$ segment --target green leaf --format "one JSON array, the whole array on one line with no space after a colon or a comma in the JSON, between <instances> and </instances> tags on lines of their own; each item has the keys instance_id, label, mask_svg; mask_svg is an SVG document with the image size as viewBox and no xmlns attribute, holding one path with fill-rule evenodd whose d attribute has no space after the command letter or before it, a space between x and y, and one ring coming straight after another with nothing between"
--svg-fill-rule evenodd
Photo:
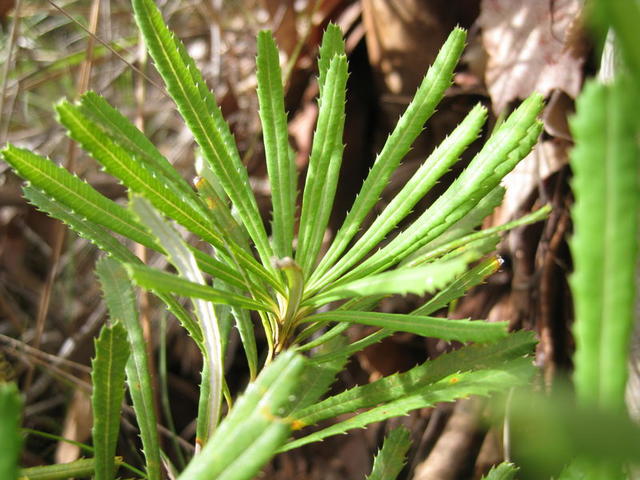
<instances>
[{"instance_id":1,"label":"green leaf","mask_svg":"<svg viewBox=\"0 0 640 480\"><path fill-rule=\"evenodd\" d=\"M202 331L199 324L192 317L191 313L187 311L173 295L169 294L156 294L165 304L170 312L174 315L181 325L193 339L201 351L204 351L204 341L202 335Z\"/></svg>"},{"instance_id":2,"label":"green leaf","mask_svg":"<svg viewBox=\"0 0 640 480\"><path fill-rule=\"evenodd\" d=\"M526 389L516 390L509 404L509 409L514 455L522 469L534 478L558 478L558 473L572 460L572 468L562 478L622 480L630 478L627 472L630 465L640 464L640 454L637 447L640 441L640 429L625 411L597 407L581 402L580 396L569 393L574 387L565 386L564 391L558 388L563 385L556 385L551 396Z\"/></svg>"},{"instance_id":3,"label":"green leaf","mask_svg":"<svg viewBox=\"0 0 640 480\"><path fill-rule=\"evenodd\" d=\"M309 302L312 306L317 306L346 298L379 295L400 294L404 295L410 293L420 295L427 293L433 293L437 290L444 287L456 277L465 271L468 263L467 257L461 256L455 259L432 263L422 267L397 269L350 282L338 286L311 298Z\"/></svg>"},{"instance_id":4,"label":"green leaf","mask_svg":"<svg viewBox=\"0 0 640 480\"><path fill-rule=\"evenodd\" d=\"M313 360L319 356L327 355L331 353L335 353L331 361L319 362L315 361L309 362L300 379L300 392L296 400L291 406L292 411L300 410L315 403L330 387L334 382L338 373L344 370L348 357L346 353L340 352L347 342L346 336L336 336L330 341L325 343L314 352Z\"/></svg>"},{"instance_id":5,"label":"green leaf","mask_svg":"<svg viewBox=\"0 0 640 480\"><path fill-rule=\"evenodd\" d=\"M75 213L62 203L52 198L48 195L40 190L32 186L23 186L23 192L26 199L44 213L63 222L82 237L87 239L103 251L117 260L125 262L133 262L137 261L137 257L114 237L105 229L92 221L87 221L85 217Z\"/></svg>"},{"instance_id":6,"label":"green leaf","mask_svg":"<svg viewBox=\"0 0 640 480\"><path fill-rule=\"evenodd\" d=\"M570 123L576 144L571 156L571 163L574 174L572 185L576 200L572 212L575 228L571 246L575 269L570 281L575 301L576 321L574 325L574 333L576 338L575 375L576 388L581 401L621 410L625 409L625 390L627 381L630 338L634 323L635 276L638 250L638 217L636 213L640 206L640 195L636 119L637 113L628 96L634 85L623 79L618 79L616 83L606 86L590 82L577 101L577 114Z\"/></svg>"},{"instance_id":7,"label":"green leaf","mask_svg":"<svg viewBox=\"0 0 640 480\"><path fill-rule=\"evenodd\" d=\"M497 257L492 257L483 261L468 271L461 275L423 305L410 313L417 315L428 315L433 313L448 305L454 300L462 296L467 290L483 282L489 276L496 272L502 264L502 260Z\"/></svg>"},{"instance_id":8,"label":"green leaf","mask_svg":"<svg viewBox=\"0 0 640 480\"><path fill-rule=\"evenodd\" d=\"M131 353L126 366L127 381L140 431L146 463L146 470L149 480L161 480L161 465L157 423L153 399L153 392L145 341L141 326L138 318L135 295L125 269L117 261L107 258L103 258L97 263L96 268L112 322L121 321L126 329Z\"/></svg>"},{"instance_id":9,"label":"green leaf","mask_svg":"<svg viewBox=\"0 0 640 480\"><path fill-rule=\"evenodd\" d=\"M22 400L19 391L14 383L0 383L0 441L3 446L0 452L0 478L11 480L17 480L19 471L18 464L20 457L22 442L22 436L20 431Z\"/></svg>"},{"instance_id":10,"label":"green leaf","mask_svg":"<svg viewBox=\"0 0 640 480\"><path fill-rule=\"evenodd\" d=\"M344 41L342 32L339 26L333 23L329 23L323 35L319 53L318 65L319 75L318 81L319 85L319 89L321 96L324 87L331 60L336 56L346 54Z\"/></svg>"},{"instance_id":11,"label":"green leaf","mask_svg":"<svg viewBox=\"0 0 640 480\"><path fill-rule=\"evenodd\" d=\"M318 122L314 136L304 188L298 238L298 248L294 259L308 276L316 261L334 201L343 152L343 136L347 71L347 60L345 55L335 56L331 61L322 95L319 102Z\"/></svg>"},{"instance_id":12,"label":"green leaf","mask_svg":"<svg viewBox=\"0 0 640 480\"><path fill-rule=\"evenodd\" d=\"M116 465L114 460L120 423L120 412L124 396L125 368L129 354L129 347L126 330L121 323L117 322L110 326L103 326L99 337L95 341L95 357L92 361L92 383L93 387L91 400L92 404L93 420L92 434L95 460L94 473L95 480L110 480L114 478Z\"/></svg>"},{"instance_id":13,"label":"green leaf","mask_svg":"<svg viewBox=\"0 0 640 480\"><path fill-rule=\"evenodd\" d=\"M360 192L330 247L317 269L321 274L337 260L359 230L365 218L378 200L380 195L402 159L408 152L414 141L422 131L424 123L433 114L445 91L451 84L453 72L463 50L466 37L466 33L463 29L457 28L452 31L433 64L429 69L413 99L391 133L362 186Z\"/></svg>"},{"instance_id":14,"label":"green leaf","mask_svg":"<svg viewBox=\"0 0 640 480\"><path fill-rule=\"evenodd\" d=\"M166 26L156 4L151 0L132 0L135 18L148 50L178 109L202 150L202 154L231 200L248 232L255 244L263 264L268 266L273 255L257 205L249 183L248 174L241 160L229 127L224 120L214 97L197 67L186 51L185 47Z\"/></svg>"},{"instance_id":15,"label":"green leaf","mask_svg":"<svg viewBox=\"0 0 640 480\"><path fill-rule=\"evenodd\" d=\"M241 308L245 308L253 310L272 311L273 307L240 295L234 294L197 283L192 282L173 274L155 269L139 264L124 264L130 278L136 285L154 292L165 294L171 293L184 296L191 298L196 298L219 304L232 305Z\"/></svg>"},{"instance_id":16,"label":"green leaf","mask_svg":"<svg viewBox=\"0 0 640 480\"><path fill-rule=\"evenodd\" d=\"M138 224L128 210L105 197L88 184L69 172L65 169L56 165L51 161L24 149L9 145L2 152L3 158L18 174L36 188L66 206L72 213L84 217L89 221L103 225L111 230L152 249L158 249L142 226Z\"/></svg>"},{"instance_id":17,"label":"green leaf","mask_svg":"<svg viewBox=\"0 0 640 480\"><path fill-rule=\"evenodd\" d=\"M478 104L467 116L464 120L433 152L414 174L401 190L385 208L363 235L359 238L355 244L326 274L320 283L325 284L332 282L381 242L390 231L397 226L399 222L409 214L413 208L459 158L469 144L477 138L486 119L486 109ZM314 289L312 284L309 289Z\"/></svg>"},{"instance_id":18,"label":"green leaf","mask_svg":"<svg viewBox=\"0 0 640 480\"><path fill-rule=\"evenodd\" d=\"M357 428L363 428L370 423L382 421L391 418L405 415L412 410L429 407L441 402L447 402L473 395L481 395L486 396L494 392L506 390L515 386L526 384L534 373L535 369L530 359L523 358L513 360L495 368L456 373L433 384L426 386L421 390L388 403L383 404L349 418L349 419L288 443L281 451L288 450Z\"/></svg>"},{"instance_id":19,"label":"green leaf","mask_svg":"<svg viewBox=\"0 0 640 480\"><path fill-rule=\"evenodd\" d=\"M453 320L442 318L391 313L351 311L343 311L337 310L328 312L316 314L306 318L305 321L330 321L356 323L381 327L391 330L408 332L427 337L433 337L448 340L485 342L498 339L507 335L508 322L494 322L490 323L482 321L458 320Z\"/></svg>"},{"instance_id":20,"label":"green leaf","mask_svg":"<svg viewBox=\"0 0 640 480\"><path fill-rule=\"evenodd\" d=\"M379 342L395 333L393 330L385 329L384 328L379 330L336 351L327 354L319 355L313 358L313 362L320 364L327 362L332 362L341 357L344 356L348 357L360 351L369 346ZM347 325L349 324L337 324L340 326Z\"/></svg>"},{"instance_id":21,"label":"green leaf","mask_svg":"<svg viewBox=\"0 0 640 480\"><path fill-rule=\"evenodd\" d=\"M188 183L182 178L178 172L145 135L123 115L115 109L101 96L94 92L90 91L81 96L79 107L80 111L103 129L113 142L125 149L130 155L146 165L167 184L173 189L180 192L182 198L189 202L192 207L197 210L203 210L204 206Z\"/></svg>"},{"instance_id":22,"label":"green leaf","mask_svg":"<svg viewBox=\"0 0 640 480\"><path fill-rule=\"evenodd\" d=\"M411 260L461 238L468 234L477 233L473 231L482 224L483 220L491 214L502 203L506 190L505 188L499 185L487 195L470 211L447 230L435 239L422 247L407 258L404 262L415 265Z\"/></svg>"},{"instance_id":23,"label":"green leaf","mask_svg":"<svg viewBox=\"0 0 640 480\"><path fill-rule=\"evenodd\" d=\"M296 199L296 170L293 156L289 154L287 119L284 104L284 93L282 83L282 74L279 63L279 54L271 32L262 30L258 35L257 75L258 95L268 176L271 184L273 241L275 253L279 258L290 257L292 253Z\"/></svg>"},{"instance_id":24,"label":"green leaf","mask_svg":"<svg viewBox=\"0 0 640 480\"><path fill-rule=\"evenodd\" d=\"M509 335L505 338L491 343L466 346L428 361L403 373L389 376L363 386L359 386L328 398L319 403L308 407L296 413L299 424L310 425L335 416L399 399L420 391L432 384L458 372L495 368L506 362L531 353L536 342L532 332L521 331Z\"/></svg>"},{"instance_id":25,"label":"green leaf","mask_svg":"<svg viewBox=\"0 0 640 480\"><path fill-rule=\"evenodd\" d=\"M195 297L193 301L194 311L202 332L204 349L203 354L209 370L208 375L209 384L206 413L206 417L198 415L198 437L201 442L206 442L210 434L215 430L220 414L222 399L222 389L224 372L223 367L223 351L219 322L212 303ZM141 223L148 228L159 244L163 245L168 259L182 277L194 284L206 286L204 278L193 255L181 237L144 198L134 196L131 200L131 207L138 217Z\"/></svg>"},{"instance_id":26,"label":"green leaf","mask_svg":"<svg viewBox=\"0 0 640 480\"><path fill-rule=\"evenodd\" d=\"M407 452L411 446L410 433L405 427L400 427L393 430L385 439L382 448L376 456L374 462L371 474L367 476L367 480L395 480L402 470L406 461Z\"/></svg>"},{"instance_id":27,"label":"green leaf","mask_svg":"<svg viewBox=\"0 0 640 480\"><path fill-rule=\"evenodd\" d=\"M20 472L20 480L63 480L78 477L84 478L92 476L95 470L96 460L92 458L90 459L81 459L71 462L44 466L40 466L22 469ZM117 466L122 463L122 459L117 456L114 460Z\"/></svg>"},{"instance_id":28,"label":"green leaf","mask_svg":"<svg viewBox=\"0 0 640 480\"><path fill-rule=\"evenodd\" d=\"M529 152L537 140L543 124L536 119L543 107L542 96L535 94L526 99L523 103L497 130L474 158L470 164L445 192L410 226L389 243L343 277L344 281L362 277L385 269L398 262L424 245L436 238L464 216L498 185L499 181Z\"/></svg>"},{"instance_id":29,"label":"green leaf","mask_svg":"<svg viewBox=\"0 0 640 480\"><path fill-rule=\"evenodd\" d=\"M264 464L272 457L289 436L291 429L291 421L288 417L291 403L295 401L300 376L304 370L306 362L303 357L292 352L285 352L277 357L275 361L264 369L255 382L251 383L200 453L196 455L180 476L178 480L207 480L212 478L230 480L248 480L254 478Z\"/></svg>"},{"instance_id":30,"label":"green leaf","mask_svg":"<svg viewBox=\"0 0 640 480\"><path fill-rule=\"evenodd\" d=\"M500 225L494 227L488 228L456 238L445 243L434 242L434 249L425 250L402 266L408 268L413 267L443 256L456 249L460 248L464 248L476 242L493 238L496 234L546 219L549 215L551 211L551 206L546 205L531 213L513 221Z\"/></svg>"},{"instance_id":31,"label":"green leaf","mask_svg":"<svg viewBox=\"0 0 640 480\"><path fill-rule=\"evenodd\" d=\"M487 473L487 475L482 477L483 480L515 480L515 476L519 469L513 464L508 462L504 462L494 467Z\"/></svg>"},{"instance_id":32,"label":"green leaf","mask_svg":"<svg viewBox=\"0 0 640 480\"><path fill-rule=\"evenodd\" d=\"M83 114L78 107L66 102L61 102L56 107L60 121L69 131L70 136L75 140L97 160L103 165L106 171L118 178L132 191L143 196L155 206L160 211L224 252L232 246L228 239L224 239L213 227L211 219L204 213L204 209L194 209L192 205L184 201L179 192L171 188L173 184L164 182L162 174L129 154L126 150L114 142L93 122ZM237 255L247 254L236 246Z\"/></svg>"}]
</instances>

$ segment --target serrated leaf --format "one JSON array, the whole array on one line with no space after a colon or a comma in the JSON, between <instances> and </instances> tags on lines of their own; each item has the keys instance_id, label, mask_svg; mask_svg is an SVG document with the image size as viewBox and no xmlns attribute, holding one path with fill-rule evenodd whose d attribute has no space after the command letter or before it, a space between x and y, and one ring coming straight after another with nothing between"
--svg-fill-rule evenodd
<instances>
[{"instance_id":1,"label":"serrated leaf","mask_svg":"<svg viewBox=\"0 0 640 480\"><path fill-rule=\"evenodd\" d=\"M426 250L402 266L405 267L413 267L443 256L459 248L463 248L473 243L494 237L498 234L518 227L541 221L547 218L551 211L551 206L546 205L531 213L513 221L493 227L484 229L455 239L442 244L438 243L433 250Z\"/></svg>"},{"instance_id":2,"label":"serrated leaf","mask_svg":"<svg viewBox=\"0 0 640 480\"><path fill-rule=\"evenodd\" d=\"M483 282L489 276L496 272L502 264L502 260L497 257L492 257L483 261L468 271L461 275L423 305L410 313L417 315L428 315L433 313L446 306L454 300L462 296L469 289Z\"/></svg>"},{"instance_id":3,"label":"serrated leaf","mask_svg":"<svg viewBox=\"0 0 640 480\"><path fill-rule=\"evenodd\" d=\"M431 115L442 98L446 89L450 86L454 69L461 55L466 37L466 33L463 29L457 28L452 31L433 64L429 69L414 97L387 140L363 184L355 201L329 249L318 266L316 275L321 274L337 260L359 230L365 218L376 203L396 168L422 130L424 124Z\"/></svg>"},{"instance_id":4,"label":"serrated leaf","mask_svg":"<svg viewBox=\"0 0 640 480\"><path fill-rule=\"evenodd\" d=\"M473 395L479 395L486 396L492 393L528 383L535 370L530 359L523 358L510 361L499 367L474 371L456 373L433 384L425 387L418 393L414 393L391 402L373 408L363 413L358 414L345 421L338 423L302 438L289 442L281 451L285 451L357 428L363 428L368 424L385 420L389 418L405 415L412 410L429 407L441 402L448 402Z\"/></svg>"},{"instance_id":5,"label":"serrated leaf","mask_svg":"<svg viewBox=\"0 0 640 480\"><path fill-rule=\"evenodd\" d=\"M169 294L156 294L165 304L168 310L172 313L193 339L201 351L204 351L204 346L203 342L202 331L198 323L192 318L191 313L187 311L173 295Z\"/></svg>"},{"instance_id":6,"label":"serrated leaf","mask_svg":"<svg viewBox=\"0 0 640 480\"><path fill-rule=\"evenodd\" d=\"M636 88L627 80L619 78L615 84L605 86L591 82L586 86L577 103L577 114L570 123L576 144L571 156L571 164L574 171L572 186L576 200L572 212L575 228L571 246L575 269L570 281L575 300L576 318L574 333L576 337L575 380L580 400L604 407L625 410L625 391L628 374L628 357L630 338L634 323L635 280L638 248L638 217L636 213L640 206L637 130L635 104L628 99L630 88Z\"/></svg>"},{"instance_id":7,"label":"serrated leaf","mask_svg":"<svg viewBox=\"0 0 640 480\"><path fill-rule=\"evenodd\" d=\"M317 306L346 298L367 296L399 294L404 295L410 293L420 295L427 293L432 293L445 286L455 278L466 270L468 261L463 255L455 259L432 263L426 266L414 268L402 268L360 279L340 285L325 292L312 297L309 302L312 306Z\"/></svg>"},{"instance_id":8,"label":"serrated leaf","mask_svg":"<svg viewBox=\"0 0 640 480\"><path fill-rule=\"evenodd\" d=\"M292 250L296 201L296 170L293 156L289 154L287 119L284 104L284 95L278 51L271 32L263 31L258 34L257 73L258 95L267 169L271 186L273 241L275 253L280 258L292 256Z\"/></svg>"},{"instance_id":9,"label":"serrated leaf","mask_svg":"<svg viewBox=\"0 0 640 480\"><path fill-rule=\"evenodd\" d=\"M376 456L374 462L371 474L366 477L367 480L395 480L402 470L406 461L407 452L411 446L410 433L405 427L398 427L391 432L385 439L382 448Z\"/></svg>"},{"instance_id":10,"label":"serrated leaf","mask_svg":"<svg viewBox=\"0 0 640 480\"><path fill-rule=\"evenodd\" d=\"M210 440L182 473L178 480L207 480L212 478L230 480L248 480L253 478L264 464L273 456L289 435L291 430L291 421L287 416L292 402L299 386L298 380L304 369L306 361L303 356L286 351L262 371L255 382L251 383L245 392L236 403Z\"/></svg>"},{"instance_id":11,"label":"serrated leaf","mask_svg":"<svg viewBox=\"0 0 640 480\"><path fill-rule=\"evenodd\" d=\"M299 422L304 425L310 425L335 416L399 399L420 391L430 385L454 373L491 368L495 368L505 362L530 354L536 342L532 332L521 331L509 335L505 338L488 344L478 344L466 346L428 361L401 374L395 374L378 380L367 385L359 386L328 398L319 403L308 407L296 413Z\"/></svg>"},{"instance_id":12,"label":"serrated leaf","mask_svg":"<svg viewBox=\"0 0 640 480\"><path fill-rule=\"evenodd\" d=\"M11 480L18 480L20 454L23 441L20 429L21 419L22 401L19 391L14 383L4 383L0 382L0 442L3 447L0 451L0 478Z\"/></svg>"},{"instance_id":13,"label":"serrated leaf","mask_svg":"<svg viewBox=\"0 0 640 480\"><path fill-rule=\"evenodd\" d=\"M92 384L93 388L91 398L93 417L92 435L94 450L95 465L94 479L99 480L110 480L114 478L116 465L114 460L120 423L120 415L122 403L124 396L125 368L129 354L129 347L126 330L121 323L117 322L110 326L103 326L100 335L95 341L95 357L92 361Z\"/></svg>"},{"instance_id":14,"label":"serrated leaf","mask_svg":"<svg viewBox=\"0 0 640 480\"><path fill-rule=\"evenodd\" d=\"M539 135L542 125L536 118L543 108L542 96L535 94L524 101L495 132L469 165L447 190L412 224L388 244L344 276L343 281L359 278L381 271L395 264L421 247L436 238L464 216L498 185L499 181L531 150Z\"/></svg>"},{"instance_id":15,"label":"serrated leaf","mask_svg":"<svg viewBox=\"0 0 640 480\"><path fill-rule=\"evenodd\" d=\"M20 471L20 480L57 480L73 478L77 477L84 478L92 476L95 470L95 460L94 458L76 460L72 462L26 468ZM122 459L118 457L115 460L116 464L122 463Z\"/></svg>"},{"instance_id":16,"label":"serrated leaf","mask_svg":"<svg viewBox=\"0 0 640 480\"><path fill-rule=\"evenodd\" d=\"M330 63L335 55L345 55L345 46L342 32L339 26L333 23L329 23L323 35L321 45L319 51L318 67L319 75L318 79L319 89L321 95L326 81L327 73L329 69Z\"/></svg>"},{"instance_id":17,"label":"serrated leaf","mask_svg":"<svg viewBox=\"0 0 640 480\"><path fill-rule=\"evenodd\" d=\"M195 209L202 209L203 207L194 191L178 172L143 133L124 116L110 105L104 98L93 91L88 91L81 96L79 107L81 112L101 127L114 142L146 164L173 189L180 192L183 199L187 200Z\"/></svg>"},{"instance_id":18,"label":"serrated leaf","mask_svg":"<svg viewBox=\"0 0 640 480\"><path fill-rule=\"evenodd\" d=\"M23 191L25 198L40 210L48 215L61 221L82 237L88 240L109 255L117 260L125 262L133 262L137 261L137 257L114 237L105 229L92 221L87 221L85 217L77 214L72 211L62 203L52 198L38 189L32 186L24 186Z\"/></svg>"},{"instance_id":19,"label":"serrated leaf","mask_svg":"<svg viewBox=\"0 0 640 480\"><path fill-rule=\"evenodd\" d=\"M222 390L224 370L223 365L222 341L219 323L212 303L195 297L193 301L194 311L202 332L204 349L203 354L208 367L208 398L203 399L207 403L206 415L198 415L197 438L204 443L215 429L219 419L222 400ZM145 199L137 196L131 199L131 207L138 217L141 223L146 226L159 244L163 245L168 259L182 277L194 284L206 286L204 278L197 264L196 259L180 236Z\"/></svg>"},{"instance_id":20,"label":"serrated leaf","mask_svg":"<svg viewBox=\"0 0 640 480\"><path fill-rule=\"evenodd\" d=\"M493 467L487 474L488 475L482 477L482 480L515 480L515 476L519 469L512 463L504 462L500 464Z\"/></svg>"},{"instance_id":21,"label":"serrated leaf","mask_svg":"<svg viewBox=\"0 0 640 480\"><path fill-rule=\"evenodd\" d=\"M185 296L191 298L196 298L219 304L232 305L242 308L264 311L271 311L272 307L246 297L197 283L192 282L173 274L142 265L138 264L124 264L131 280L141 287L152 291L155 293L170 293Z\"/></svg>"},{"instance_id":22,"label":"serrated leaf","mask_svg":"<svg viewBox=\"0 0 640 480\"><path fill-rule=\"evenodd\" d=\"M452 320L443 318L402 314L377 312L343 311L338 310L316 314L306 318L305 321L330 321L355 323L380 327L395 331L404 331L427 337L434 337L450 341L455 340L463 342L472 341L485 342L499 339L507 335L508 322L492 322L461 320Z\"/></svg>"},{"instance_id":23,"label":"serrated leaf","mask_svg":"<svg viewBox=\"0 0 640 480\"><path fill-rule=\"evenodd\" d=\"M203 155L231 200L248 232L255 244L263 264L268 266L273 253L268 241L255 198L251 190L247 172L241 160L229 127L224 120L215 99L194 62L189 56L184 46L167 27L158 8L152 0L132 0L136 22L143 36L145 43L158 71L165 82L168 91L175 102L179 111L202 150Z\"/></svg>"},{"instance_id":24,"label":"serrated leaf","mask_svg":"<svg viewBox=\"0 0 640 480\"><path fill-rule=\"evenodd\" d=\"M51 161L27 150L8 145L2 152L3 158L18 174L36 188L42 191L64 205L74 214L85 217L89 221L102 225L143 245L153 249L158 249L142 226L138 225L131 213L121 206L102 195L87 183Z\"/></svg>"},{"instance_id":25,"label":"serrated leaf","mask_svg":"<svg viewBox=\"0 0 640 480\"><path fill-rule=\"evenodd\" d=\"M328 284L337 278L379 244L391 230L410 213L413 208L459 158L469 144L477 138L486 119L486 109L478 104L467 116L464 120L433 152L425 161L366 231L347 252L318 282L322 284ZM310 288L313 289L313 283Z\"/></svg>"},{"instance_id":26,"label":"serrated leaf","mask_svg":"<svg viewBox=\"0 0 640 480\"><path fill-rule=\"evenodd\" d=\"M107 258L103 258L96 264L96 271L98 275L112 322L122 321L126 329L131 353L126 365L127 382L140 431L146 463L146 470L149 480L161 480L161 460L156 417L153 399L153 393L144 336L138 318L135 295L125 269L117 261Z\"/></svg>"},{"instance_id":27,"label":"serrated leaf","mask_svg":"<svg viewBox=\"0 0 640 480\"><path fill-rule=\"evenodd\" d=\"M336 336L330 341L323 344L314 354L313 359L319 356L335 353L332 360L324 362L310 361L307 365L299 381L300 385L299 393L296 400L291 406L292 411L300 410L318 401L321 397L331 386L335 380L338 373L343 371L348 358L347 354L341 351L347 342L346 336Z\"/></svg>"},{"instance_id":28,"label":"serrated leaf","mask_svg":"<svg viewBox=\"0 0 640 480\"><path fill-rule=\"evenodd\" d=\"M163 213L210 243L216 248L225 253L234 246L228 239L224 239L213 227L211 220L202 209L196 209L190 204L184 201L179 192L171 188L172 183L162 182L163 175L150 168L113 141L93 122L83 114L78 107L62 101L56 108L60 121L68 130L71 137L82 145L95 159L101 163L107 172L120 179L130 190L143 196ZM235 245L234 253L240 256L247 253Z\"/></svg>"},{"instance_id":29,"label":"serrated leaf","mask_svg":"<svg viewBox=\"0 0 640 480\"><path fill-rule=\"evenodd\" d=\"M346 55L334 56L331 61L322 95L319 101L319 113L310 156L303 195L298 238L298 248L294 258L307 277L316 262L333 204L342 160L345 111L346 83L348 74Z\"/></svg>"},{"instance_id":30,"label":"serrated leaf","mask_svg":"<svg viewBox=\"0 0 640 480\"><path fill-rule=\"evenodd\" d=\"M435 239L422 247L405 260L412 264L411 261L414 257L418 257L428 252L435 250L444 245L474 232L474 230L482 224L483 220L487 217L502 203L506 190L503 186L499 185L487 195L470 211L447 230Z\"/></svg>"}]
</instances>

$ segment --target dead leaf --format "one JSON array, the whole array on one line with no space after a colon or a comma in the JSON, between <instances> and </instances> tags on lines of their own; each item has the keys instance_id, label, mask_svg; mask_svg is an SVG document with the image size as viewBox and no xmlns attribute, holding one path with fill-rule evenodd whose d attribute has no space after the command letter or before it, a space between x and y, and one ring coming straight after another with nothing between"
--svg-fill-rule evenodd
<instances>
[{"instance_id":1,"label":"dead leaf","mask_svg":"<svg viewBox=\"0 0 640 480\"><path fill-rule=\"evenodd\" d=\"M501 112L510 101L524 98L536 91L546 96L554 89L561 89L574 99L579 93L583 77L584 50L576 45L576 29L581 25L580 16L582 5L580 0L531 1L525 0L483 0L478 22L482 29L483 43L488 54L486 81L495 112Z\"/></svg>"},{"instance_id":2,"label":"dead leaf","mask_svg":"<svg viewBox=\"0 0 640 480\"><path fill-rule=\"evenodd\" d=\"M15 0L0 0L0 20L4 20L8 13L15 5Z\"/></svg>"}]
</instances>

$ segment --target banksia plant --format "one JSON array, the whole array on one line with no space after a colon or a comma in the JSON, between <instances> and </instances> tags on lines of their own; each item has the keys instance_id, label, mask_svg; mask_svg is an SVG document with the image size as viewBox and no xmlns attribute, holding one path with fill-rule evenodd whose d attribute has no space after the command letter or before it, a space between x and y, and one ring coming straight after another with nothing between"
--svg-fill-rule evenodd
<instances>
[{"instance_id":1,"label":"banksia plant","mask_svg":"<svg viewBox=\"0 0 640 480\"><path fill-rule=\"evenodd\" d=\"M261 124L272 197L271 229L265 227L233 137L210 90L181 42L170 32L153 0L132 0L136 21L166 88L198 144L203 159L193 188L138 129L97 93L87 92L75 103L63 101L56 106L59 119L71 137L130 191L126 206L107 199L86 182L35 153L10 145L2 151L3 157L26 182L24 194L39 209L60 220L106 253L97 268L113 324L101 335L94 367L95 401L117 405L119 397L108 389L121 389L124 368L138 421L149 480L161 478L162 463L145 350L135 307L134 286L153 292L172 312L200 348L204 361L197 425L197 453L179 479L250 479L276 453L441 402L475 394L484 395L527 382L534 369L528 357L535 340L530 333L507 334L507 322L455 320L432 316L499 268L499 258L493 254L501 231L546 217L546 208L511 223L485 230L476 229L501 201L504 191L499 182L532 149L540 132L541 96L531 96L498 126L458 179L425 211L400 232L398 225L480 134L487 117L486 109L478 104L451 134L436 148L368 229L361 228L387 184L448 88L467 33L458 27L452 32L375 161L343 223L324 254L320 254L335 195L342 158L348 64L339 27L329 25L319 52L319 114L303 190L299 195L296 169L288 139L281 70L276 45L269 31L258 35L257 74ZM398 331L472 344L411 369L321 400L350 355ZM238 329L252 378L245 392L223 416L224 398L232 404L223 373L224 354L231 326ZM393 433L380 453L371 478L382 478L378 471L400 471L408 445L405 433ZM375 312L376 304L385 296L409 294L432 294L428 301L409 314ZM113 441L101 428L96 439L103 455L95 462L96 478L114 478ZM171 272L150 268L129 251L127 238L165 257L173 268ZM379 327L373 334L350 344L344 333L354 323ZM305 435L304 426L365 408L347 420ZM254 328L263 328L268 344L265 362L260 363ZM206 248L191 246L179 232L189 230ZM118 359L116 372L99 366L110 358ZM118 408L111 408L108 424L117 429ZM108 341L126 336L129 349ZM292 430L303 430L293 441Z\"/></svg>"}]
</instances>

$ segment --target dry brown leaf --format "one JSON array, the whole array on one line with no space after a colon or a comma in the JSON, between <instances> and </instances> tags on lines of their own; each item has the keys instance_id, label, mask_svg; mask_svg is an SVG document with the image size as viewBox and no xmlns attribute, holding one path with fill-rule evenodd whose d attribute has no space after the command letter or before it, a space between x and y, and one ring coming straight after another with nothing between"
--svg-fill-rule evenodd
<instances>
[{"instance_id":1,"label":"dry brown leaf","mask_svg":"<svg viewBox=\"0 0 640 480\"><path fill-rule=\"evenodd\" d=\"M536 90L546 96L554 89L561 89L574 99L579 93L583 76L584 50L574 44L580 36L574 33L580 28L580 14L583 3L579 0L552 0L548 1L514 0L483 0L478 22L482 29L483 43L488 54L486 81L495 112L501 112L510 101L524 98Z\"/></svg>"},{"instance_id":2,"label":"dry brown leaf","mask_svg":"<svg viewBox=\"0 0 640 480\"><path fill-rule=\"evenodd\" d=\"M15 4L15 0L0 0L0 20L4 20L7 15L10 11L10 10L14 8Z\"/></svg>"}]
</instances>

